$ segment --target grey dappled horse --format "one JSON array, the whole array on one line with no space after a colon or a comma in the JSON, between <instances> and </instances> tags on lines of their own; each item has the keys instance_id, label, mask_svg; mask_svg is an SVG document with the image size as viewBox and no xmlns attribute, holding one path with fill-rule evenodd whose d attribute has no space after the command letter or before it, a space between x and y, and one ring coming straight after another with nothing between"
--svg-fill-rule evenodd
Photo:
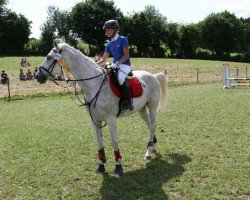
<instances>
[{"instance_id":1,"label":"grey dappled horse","mask_svg":"<svg viewBox=\"0 0 250 200\"><path fill-rule=\"evenodd\" d=\"M123 174L123 171L121 163L121 156L118 145L117 126L117 114L119 110L119 98L114 95L109 84L107 73L104 69L97 65L93 60L86 56L76 49L63 42L53 44L56 47L51 50L37 72L37 81L44 84L49 76L54 77L56 73L60 73L63 67L65 76L69 71L78 83L84 93L85 107L91 118L93 127L95 131L98 145L98 153L99 163L96 169L97 172L104 172L106 159L102 134L102 124L104 121L108 125L112 141L116 163L114 173L119 175ZM167 88L167 79L164 73L151 74L151 73L144 71L133 71L133 73L140 81L143 86L143 92L142 97L134 98L133 101L134 110L122 112L118 117L128 116L138 111L141 117L146 123L150 131L150 135L145 156L145 160L150 160L155 147L156 141L155 133L156 127L156 111L164 108L166 104Z\"/></svg>"}]
</instances>

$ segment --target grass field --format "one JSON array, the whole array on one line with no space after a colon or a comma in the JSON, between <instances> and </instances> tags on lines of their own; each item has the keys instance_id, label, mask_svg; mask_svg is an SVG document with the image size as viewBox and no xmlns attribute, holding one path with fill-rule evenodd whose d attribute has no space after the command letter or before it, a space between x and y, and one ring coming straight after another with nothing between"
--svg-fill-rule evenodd
<instances>
[{"instance_id":1,"label":"grass field","mask_svg":"<svg viewBox=\"0 0 250 200\"><path fill-rule=\"evenodd\" d=\"M249 147L250 125L250 95L249 88L236 88L229 90L222 90L222 83L208 83L169 87L168 107L158 114L158 125L157 130L158 140L157 153L151 162L144 162L143 158L148 140L148 134L145 125L138 115L120 119L118 124L120 149L123 157L125 176L118 178L112 174L114 163L113 155L108 128L104 127L104 135L107 158L106 173L103 175L94 173L97 162L97 154L95 136L91 126L90 119L85 110L79 107L66 96L58 96L42 98L29 98L24 100L6 101L0 100L0 199L6 200L61 199L99 199L112 200L155 199L159 200L170 199L181 200L192 199L215 199L222 200L249 199L250 194L249 181L250 151Z\"/></svg>"}]
</instances>

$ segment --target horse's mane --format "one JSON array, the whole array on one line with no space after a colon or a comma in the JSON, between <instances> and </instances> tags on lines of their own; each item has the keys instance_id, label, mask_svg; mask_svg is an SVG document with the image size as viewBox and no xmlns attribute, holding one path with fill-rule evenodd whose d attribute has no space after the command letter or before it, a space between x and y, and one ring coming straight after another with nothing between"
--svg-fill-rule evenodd
<instances>
[{"instance_id":1,"label":"horse's mane","mask_svg":"<svg viewBox=\"0 0 250 200\"><path fill-rule=\"evenodd\" d=\"M69 50L74 56L77 60L79 59L83 59L86 65L93 65L97 67L99 67L94 61L94 60L87 56L83 54L80 50L76 49L68 44L66 43L62 43L60 44L59 45L60 49L63 51L67 49L69 49Z\"/></svg>"}]
</instances>

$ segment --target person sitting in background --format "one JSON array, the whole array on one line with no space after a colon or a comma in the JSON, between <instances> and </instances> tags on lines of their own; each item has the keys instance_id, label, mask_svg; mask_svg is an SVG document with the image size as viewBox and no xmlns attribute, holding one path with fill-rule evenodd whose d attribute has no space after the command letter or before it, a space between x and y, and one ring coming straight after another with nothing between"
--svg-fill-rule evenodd
<instances>
[{"instance_id":1,"label":"person sitting in background","mask_svg":"<svg viewBox=\"0 0 250 200\"><path fill-rule=\"evenodd\" d=\"M98 62L101 58L101 54L97 53L96 52L95 58L95 62Z\"/></svg>"},{"instance_id":2,"label":"person sitting in background","mask_svg":"<svg viewBox=\"0 0 250 200\"><path fill-rule=\"evenodd\" d=\"M26 77L23 71L23 69L20 69L19 78L21 81L25 81L26 79Z\"/></svg>"},{"instance_id":3,"label":"person sitting in background","mask_svg":"<svg viewBox=\"0 0 250 200\"><path fill-rule=\"evenodd\" d=\"M30 69L29 68L26 74L27 81L28 80L32 80L33 79L33 75Z\"/></svg>"},{"instance_id":4,"label":"person sitting in background","mask_svg":"<svg viewBox=\"0 0 250 200\"><path fill-rule=\"evenodd\" d=\"M61 73L57 74L56 73L55 79L58 80L63 80L63 74Z\"/></svg>"},{"instance_id":5,"label":"person sitting in background","mask_svg":"<svg viewBox=\"0 0 250 200\"><path fill-rule=\"evenodd\" d=\"M4 84L5 84L9 82L9 79L7 74L4 69L3 71L2 69L1 78L1 83Z\"/></svg>"},{"instance_id":6,"label":"person sitting in background","mask_svg":"<svg viewBox=\"0 0 250 200\"><path fill-rule=\"evenodd\" d=\"M38 69L36 66L33 72L33 75L36 80L37 76L37 74L36 76Z\"/></svg>"},{"instance_id":7,"label":"person sitting in background","mask_svg":"<svg viewBox=\"0 0 250 200\"><path fill-rule=\"evenodd\" d=\"M21 67L25 67L30 66L30 65L29 61L25 58L22 58L20 65L21 63Z\"/></svg>"},{"instance_id":8,"label":"person sitting in background","mask_svg":"<svg viewBox=\"0 0 250 200\"><path fill-rule=\"evenodd\" d=\"M20 63L21 67L24 67L25 66L24 59L25 58L22 58Z\"/></svg>"},{"instance_id":9,"label":"person sitting in background","mask_svg":"<svg viewBox=\"0 0 250 200\"><path fill-rule=\"evenodd\" d=\"M30 66L31 65L29 61L25 58L25 62L27 66Z\"/></svg>"}]
</instances>

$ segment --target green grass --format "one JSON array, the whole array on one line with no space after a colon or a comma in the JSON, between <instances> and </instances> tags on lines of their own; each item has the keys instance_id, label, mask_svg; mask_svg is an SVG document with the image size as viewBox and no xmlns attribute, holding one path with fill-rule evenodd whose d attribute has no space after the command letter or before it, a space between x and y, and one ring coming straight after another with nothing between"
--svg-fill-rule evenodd
<instances>
[{"instance_id":1,"label":"green grass","mask_svg":"<svg viewBox=\"0 0 250 200\"><path fill-rule=\"evenodd\" d=\"M11 57L5 56L7 57L0 57L1 65L0 63L0 68L1 70L5 69L6 71L15 72L19 72L21 59L25 57L17 56L19 57ZM32 57L26 57L27 59L31 64L31 68L37 67L40 66L40 65L45 58L45 55L44 57L38 56L34 56L36 57L30 56Z\"/></svg>"},{"instance_id":2,"label":"green grass","mask_svg":"<svg viewBox=\"0 0 250 200\"><path fill-rule=\"evenodd\" d=\"M249 88L236 88L224 91L220 83L170 87L168 104L167 108L158 114L158 125L157 130L158 140L157 153L151 162L144 162L143 157L149 137L146 127L137 114L127 118L118 119L119 143L123 159L123 166L126 173L124 177L118 178L112 174L114 163L113 152L107 126L104 130L105 147L107 156L106 174L102 175L94 173L97 162L97 153L95 135L92 129L89 117L83 108L79 107L66 96L57 97L35 98L7 102L0 100L0 199L8 200L17 199L21 200L40 199L134 199L249 199L249 157L249 133L250 122L249 117L250 97Z\"/></svg>"}]
</instances>

